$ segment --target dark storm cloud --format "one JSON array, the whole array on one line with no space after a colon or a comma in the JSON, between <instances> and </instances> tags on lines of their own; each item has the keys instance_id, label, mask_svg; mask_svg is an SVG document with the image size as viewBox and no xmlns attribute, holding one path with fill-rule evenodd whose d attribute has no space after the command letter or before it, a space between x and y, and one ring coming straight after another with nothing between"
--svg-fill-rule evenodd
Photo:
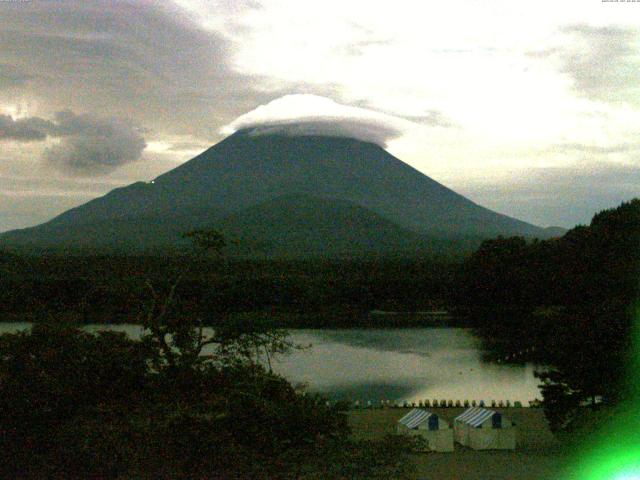
<instances>
[{"instance_id":1,"label":"dark storm cloud","mask_svg":"<svg viewBox=\"0 0 640 480\"><path fill-rule=\"evenodd\" d=\"M67 109L98 112L102 115L132 118L159 133L191 134L206 138L216 138L218 127L240 114L269 99L270 95L254 91L251 80L235 72L229 65L231 53L229 45L221 35L201 28L167 2L94 0L90 2L62 1L0 2L0 64L13 65L16 72L10 72L13 85L22 82L19 72L26 72L35 79L23 84L25 96L36 98L40 107L51 112ZM219 6L235 12L239 7L233 2ZM256 8L251 2L246 8Z\"/></svg>"},{"instance_id":2,"label":"dark storm cloud","mask_svg":"<svg viewBox=\"0 0 640 480\"><path fill-rule=\"evenodd\" d=\"M10 115L0 115L0 141L5 140L11 140L27 142L32 141L40 141L46 138L49 130L53 129L53 124L46 120L36 117L32 117L14 120Z\"/></svg>"},{"instance_id":3,"label":"dark storm cloud","mask_svg":"<svg viewBox=\"0 0 640 480\"><path fill-rule=\"evenodd\" d=\"M571 43L541 51L528 52L532 58L555 58L559 63L561 72L567 74L572 80L576 91L581 95L594 100L617 102L640 103L640 42L640 30L636 28L613 26L598 27L585 24L578 24L563 27L560 32L572 39Z\"/></svg>"},{"instance_id":4,"label":"dark storm cloud","mask_svg":"<svg viewBox=\"0 0 640 480\"><path fill-rule=\"evenodd\" d=\"M57 113L51 135L61 137L60 143L46 149L44 159L50 164L64 171L79 174L108 173L125 164L139 159L146 145L139 129L122 120L114 119L103 119L95 118L89 115L77 115L68 111Z\"/></svg>"},{"instance_id":5,"label":"dark storm cloud","mask_svg":"<svg viewBox=\"0 0 640 480\"><path fill-rule=\"evenodd\" d=\"M99 173L107 173L122 165L138 160L146 145L141 129L130 123L115 118L105 119L86 114L78 115L68 110L56 113L53 121L37 117L29 117L15 120L9 116L0 115L0 140L26 141L41 141L48 137L59 138L59 143L46 149L43 158L49 164L68 173L86 174Z\"/></svg>"}]
</instances>

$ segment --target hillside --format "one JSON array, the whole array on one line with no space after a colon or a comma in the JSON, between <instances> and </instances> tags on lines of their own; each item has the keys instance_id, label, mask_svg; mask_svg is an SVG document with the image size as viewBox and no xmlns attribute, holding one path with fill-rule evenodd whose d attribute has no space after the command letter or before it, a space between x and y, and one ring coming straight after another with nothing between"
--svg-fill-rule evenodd
<instances>
[{"instance_id":1,"label":"hillside","mask_svg":"<svg viewBox=\"0 0 640 480\"><path fill-rule=\"evenodd\" d=\"M180 247L180 233L196 228L216 228L229 231L238 238L250 238L254 245L267 246L271 253L301 249L328 254L368 250L376 251L415 250L417 245L463 238L485 238L499 235L550 236L544 229L483 208L419 172L374 144L347 138L313 136L253 135L251 131L241 131L227 138L191 160L148 183L140 182L121 188L64 213L41 226L0 234L0 245L46 249L57 248L144 251Z\"/></svg>"}]
</instances>

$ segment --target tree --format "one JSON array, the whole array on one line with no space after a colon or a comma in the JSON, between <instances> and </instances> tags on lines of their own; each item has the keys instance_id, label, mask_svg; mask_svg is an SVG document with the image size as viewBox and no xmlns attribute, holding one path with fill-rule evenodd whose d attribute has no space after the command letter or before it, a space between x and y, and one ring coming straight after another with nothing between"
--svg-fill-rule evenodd
<instances>
[{"instance_id":1,"label":"tree","mask_svg":"<svg viewBox=\"0 0 640 480\"><path fill-rule=\"evenodd\" d=\"M594 215L591 225L575 227L559 239L527 243L522 239L498 239L484 242L480 248L465 264L465 284L462 290L462 298L477 321L486 344L503 348L502 357L523 350L535 351L534 360L550 367L540 374L545 411L553 428L561 429L569 427L572 419L586 403L596 408L596 398L606 405L616 405L620 400L624 383L625 366L631 346L631 330L633 323L633 306L639 295L640 253L640 198ZM514 310L513 319L499 317L500 310Z\"/></svg>"},{"instance_id":2,"label":"tree","mask_svg":"<svg viewBox=\"0 0 640 480\"><path fill-rule=\"evenodd\" d=\"M149 284L150 293L145 302L144 335L139 341L114 333L89 334L72 326L37 324L30 332L0 335L0 478L47 478L236 479L404 478L410 464L405 457L410 441L361 442L351 439L344 409L327 405L322 397L301 394L285 379L264 366L262 360L292 348L285 332L275 329L267 318L242 317L208 332L195 315L181 316L178 275L164 290Z\"/></svg>"},{"instance_id":3,"label":"tree","mask_svg":"<svg viewBox=\"0 0 640 480\"><path fill-rule=\"evenodd\" d=\"M526 308L531 304L530 287L534 280L527 269L529 253L529 248L524 238L520 237L513 237L509 238L499 237L495 239L484 241L479 248L464 264L462 287L459 292L458 302L477 311L487 309L494 310L498 308L507 306L511 307Z\"/></svg>"},{"instance_id":4,"label":"tree","mask_svg":"<svg viewBox=\"0 0 640 480\"><path fill-rule=\"evenodd\" d=\"M147 356L144 346L127 338L122 333L104 332L94 335L59 324L34 324L31 331L0 336L0 454L0 464L5 470L16 472L28 465L37 466L56 445L55 438L60 427L79 415L97 411L105 404L133 408L141 400L148 381ZM7 472L0 469L0 477L11 478Z\"/></svg>"},{"instance_id":5,"label":"tree","mask_svg":"<svg viewBox=\"0 0 640 480\"><path fill-rule=\"evenodd\" d=\"M263 355L271 371L271 359L274 354L284 354L297 347L288 339L288 333L284 330L276 328L267 318L250 315L239 317L225 323L220 323L214 331L205 332L203 319L196 316L183 316L175 310L177 301L176 292L182 278L187 272L187 266L170 284L164 294L156 289L151 282L147 280L147 286L150 293L150 302L147 304L142 323L145 330L142 341L149 346L150 350L157 353L153 360L155 369L159 369L166 365L172 368L195 368L214 361L231 363L236 362L251 363L259 361ZM186 234L194 243L196 257L200 258L207 254L219 255L225 244L222 234L213 230L196 230ZM213 352L206 356L202 356L204 349L208 349Z\"/></svg>"}]
</instances>

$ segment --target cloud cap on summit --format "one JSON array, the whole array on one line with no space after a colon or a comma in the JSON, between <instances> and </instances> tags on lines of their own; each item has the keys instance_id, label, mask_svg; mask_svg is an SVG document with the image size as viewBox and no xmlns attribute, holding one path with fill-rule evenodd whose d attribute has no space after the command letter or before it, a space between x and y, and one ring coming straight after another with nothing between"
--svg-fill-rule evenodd
<instances>
[{"instance_id":1,"label":"cloud cap on summit","mask_svg":"<svg viewBox=\"0 0 640 480\"><path fill-rule=\"evenodd\" d=\"M400 136L415 126L412 122L396 117L367 109L343 105L325 97L309 94L294 94L284 96L259 107L241 116L220 130L225 134L230 134L240 130L251 130L251 135L262 135L278 133L294 136L304 136L313 135L337 137L346 137L377 144L383 147L390 141Z\"/></svg>"}]
</instances>

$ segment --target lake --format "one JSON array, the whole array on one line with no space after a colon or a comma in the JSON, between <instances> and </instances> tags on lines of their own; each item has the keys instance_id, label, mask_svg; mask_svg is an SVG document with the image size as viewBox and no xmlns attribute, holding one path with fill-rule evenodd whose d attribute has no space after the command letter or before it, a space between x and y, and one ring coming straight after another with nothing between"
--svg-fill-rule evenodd
<instances>
[{"instance_id":1,"label":"lake","mask_svg":"<svg viewBox=\"0 0 640 480\"><path fill-rule=\"evenodd\" d=\"M530 400L541 397L533 365L509 365L484 362L479 348L480 342L467 328L400 328L396 329L374 329L290 330L293 342L311 347L279 358L273 364L273 368L295 384L306 384L308 390L322 393L332 399L348 399L379 404L380 400L400 401L441 400L501 400L520 401L526 406ZM92 325L85 327L89 332L104 329L123 331L133 337L140 336L141 327L136 325ZM29 328L27 323L0 324L0 333Z\"/></svg>"}]
</instances>

